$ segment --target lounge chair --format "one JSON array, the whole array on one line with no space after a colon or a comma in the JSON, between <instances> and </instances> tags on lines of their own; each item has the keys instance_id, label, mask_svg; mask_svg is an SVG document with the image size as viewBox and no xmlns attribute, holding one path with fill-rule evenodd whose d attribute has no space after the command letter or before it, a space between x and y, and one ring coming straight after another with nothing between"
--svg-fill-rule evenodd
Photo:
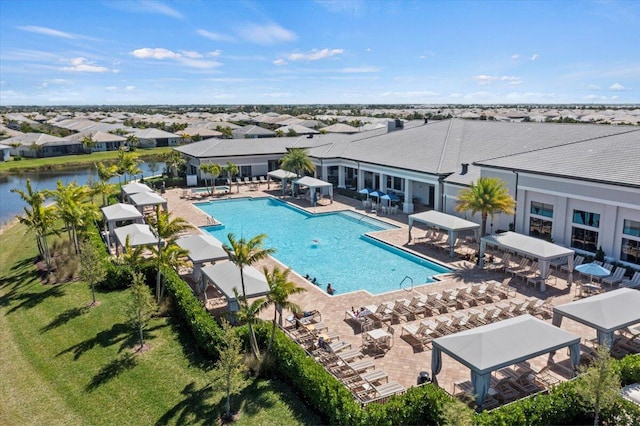
<instances>
[{"instance_id":1,"label":"lounge chair","mask_svg":"<svg viewBox=\"0 0 640 426\"><path fill-rule=\"evenodd\" d=\"M449 308L455 308L458 302L456 296L457 292L457 290L455 294L453 289L447 289L443 291L441 298L442 303L446 305L448 309Z\"/></svg>"},{"instance_id":2,"label":"lounge chair","mask_svg":"<svg viewBox=\"0 0 640 426\"><path fill-rule=\"evenodd\" d=\"M267 180L265 176L260 176L259 178L259 182L262 184L266 184L267 182Z\"/></svg>"},{"instance_id":3,"label":"lounge chair","mask_svg":"<svg viewBox=\"0 0 640 426\"><path fill-rule=\"evenodd\" d=\"M514 266L511 266L505 269L505 273L506 272L512 275L512 277L516 275L519 272L527 269L528 265L530 261L528 258L523 257L520 262L520 263Z\"/></svg>"},{"instance_id":4,"label":"lounge chair","mask_svg":"<svg viewBox=\"0 0 640 426\"><path fill-rule=\"evenodd\" d=\"M538 274L538 262L533 261L527 268L523 270L517 271L515 274L516 277L521 279L526 282L529 278L534 276Z\"/></svg>"},{"instance_id":5,"label":"lounge chair","mask_svg":"<svg viewBox=\"0 0 640 426\"><path fill-rule=\"evenodd\" d=\"M499 315L498 308L494 306L488 306L486 307L485 307L482 314L478 317L478 321L482 324L489 324L494 322L498 320L499 319Z\"/></svg>"},{"instance_id":6,"label":"lounge chair","mask_svg":"<svg viewBox=\"0 0 640 426\"><path fill-rule=\"evenodd\" d=\"M406 334L412 337L416 344L412 344L412 342L408 342L415 348L419 347L420 349L432 340L429 335L429 328L426 323L421 322L419 325L413 324L406 324L402 326L401 337L406 331Z\"/></svg>"},{"instance_id":7,"label":"lounge chair","mask_svg":"<svg viewBox=\"0 0 640 426\"><path fill-rule=\"evenodd\" d=\"M620 287L633 288L640 288L640 271L636 271L631 279L623 279L620 285Z\"/></svg>"},{"instance_id":8,"label":"lounge chair","mask_svg":"<svg viewBox=\"0 0 640 426\"><path fill-rule=\"evenodd\" d=\"M382 370L378 369L371 371L360 374L360 377L367 382L371 384L379 383L383 380L386 380L387 384L388 382L388 377L387 373Z\"/></svg>"},{"instance_id":9,"label":"lounge chair","mask_svg":"<svg viewBox=\"0 0 640 426\"><path fill-rule=\"evenodd\" d=\"M430 308L428 309L434 310L439 314L443 312L447 312L448 308L447 304L442 300L442 296L438 293L429 293L425 302L425 307Z\"/></svg>"},{"instance_id":10,"label":"lounge chair","mask_svg":"<svg viewBox=\"0 0 640 426\"><path fill-rule=\"evenodd\" d=\"M521 397L520 393L512 384L510 378L504 378L499 381L495 384L494 388L498 393L498 399L507 402L511 402Z\"/></svg>"},{"instance_id":11,"label":"lounge chair","mask_svg":"<svg viewBox=\"0 0 640 426\"><path fill-rule=\"evenodd\" d=\"M250 184L251 182L251 177L244 177L244 184Z\"/></svg>"},{"instance_id":12,"label":"lounge chair","mask_svg":"<svg viewBox=\"0 0 640 426\"><path fill-rule=\"evenodd\" d=\"M602 284L607 284L611 286L619 284L623 281L625 273L626 273L626 268L622 267L618 266L620 267L617 267L612 275L608 277L604 277L602 280Z\"/></svg>"},{"instance_id":13,"label":"lounge chair","mask_svg":"<svg viewBox=\"0 0 640 426\"><path fill-rule=\"evenodd\" d=\"M499 262L497 262L485 264L485 269L492 271L501 271L506 269L510 264L510 259L511 255L510 253L506 253Z\"/></svg>"},{"instance_id":14,"label":"lounge chair","mask_svg":"<svg viewBox=\"0 0 640 426\"><path fill-rule=\"evenodd\" d=\"M573 265L574 269L575 267L580 265L584 262L585 258L584 256L576 255L574 259ZM571 272L568 265L563 265L562 267L561 265L561 270L568 272Z\"/></svg>"},{"instance_id":15,"label":"lounge chair","mask_svg":"<svg viewBox=\"0 0 640 426\"><path fill-rule=\"evenodd\" d=\"M457 291L454 295L456 299L461 306L465 307L465 303L470 306L473 305L477 305L476 299L470 292L468 287L462 287L457 289Z\"/></svg>"},{"instance_id":16,"label":"lounge chair","mask_svg":"<svg viewBox=\"0 0 640 426\"><path fill-rule=\"evenodd\" d=\"M495 302L493 295L486 292L486 285L479 283L473 283L471 289L470 294L475 297L476 303L483 301L487 303L491 303Z\"/></svg>"}]
</instances>

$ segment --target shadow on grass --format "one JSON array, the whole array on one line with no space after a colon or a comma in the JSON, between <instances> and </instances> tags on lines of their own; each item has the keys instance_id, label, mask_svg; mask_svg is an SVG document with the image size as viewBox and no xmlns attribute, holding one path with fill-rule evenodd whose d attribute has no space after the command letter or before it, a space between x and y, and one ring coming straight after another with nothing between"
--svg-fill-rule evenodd
<instances>
[{"instance_id":1,"label":"shadow on grass","mask_svg":"<svg viewBox=\"0 0 640 426\"><path fill-rule=\"evenodd\" d=\"M195 340L189 328L179 319L171 316L166 323L170 326L173 334L178 341L182 350L183 356L189 361L190 365L198 368L204 371L210 371L213 367L213 362L203 354L203 352L199 349Z\"/></svg>"},{"instance_id":2,"label":"shadow on grass","mask_svg":"<svg viewBox=\"0 0 640 426\"><path fill-rule=\"evenodd\" d=\"M74 360L78 359L86 352L97 346L103 347L107 347L120 344L119 353L127 348L131 348L138 343L138 335L128 324L121 323L112 325L111 329L100 331L94 337L78 343L56 354L57 357L69 353L74 353ZM155 338L152 332L167 325L162 324L144 331L144 337L145 341Z\"/></svg>"},{"instance_id":3,"label":"shadow on grass","mask_svg":"<svg viewBox=\"0 0 640 426\"><path fill-rule=\"evenodd\" d=\"M156 421L155 425L178 424L190 424L199 423L212 424L219 415L215 408L206 401L214 395L214 391L209 384L197 390L194 381L186 386L180 393L185 396L183 400L179 402Z\"/></svg>"},{"instance_id":4,"label":"shadow on grass","mask_svg":"<svg viewBox=\"0 0 640 426\"><path fill-rule=\"evenodd\" d=\"M120 374L125 371L133 368L137 365L137 361L135 357L132 353L127 353L115 359L101 368L99 372L94 376L90 382L85 388L85 392L92 392L100 386L106 383Z\"/></svg>"},{"instance_id":5,"label":"shadow on grass","mask_svg":"<svg viewBox=\"0 0 640 426\"><path fill-rule=\"evenodd\" d=\"M44 291L23 292L19 292L15 289L0 298L0 306L7 306L11 303L18 302L17 304L7 311L7 315L21 309L29 309L38 305L47 299L54 297L62 297L65 293L60 285L51 287Z\"/></svg>"},{"instance_id":6,"label":"shadow on grass","mask_svg":"<svg viewBox=\"0 0 640 426\"><path fill-rule=\"evenodd\" d=\"M69 309L61 313L47 325L41 328L41 333L47 332L52 330L65 324L71 320L82 315L86 314L89 310L88 306L79 307Z\"/></svg>"}]
</instances>

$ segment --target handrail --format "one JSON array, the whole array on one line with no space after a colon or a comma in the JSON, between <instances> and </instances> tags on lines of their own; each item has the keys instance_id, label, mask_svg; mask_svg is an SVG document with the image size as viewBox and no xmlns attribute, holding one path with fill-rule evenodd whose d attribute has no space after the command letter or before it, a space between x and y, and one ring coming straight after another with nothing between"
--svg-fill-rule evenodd
<instances>
[{"instance_id":1,"label":"handrail","mask_svg":"<svg viewBox=\"0 0 640 426\"><path fill-rule=\"evenodd\" d=\"M405 281L410 280L411 284L411 288L405 288L405 291L412 291L414 286L414 282L412 278L408 276L405 276L399 285L399 288L403 288L402 287Z\"/></svg>"}]
</instances>

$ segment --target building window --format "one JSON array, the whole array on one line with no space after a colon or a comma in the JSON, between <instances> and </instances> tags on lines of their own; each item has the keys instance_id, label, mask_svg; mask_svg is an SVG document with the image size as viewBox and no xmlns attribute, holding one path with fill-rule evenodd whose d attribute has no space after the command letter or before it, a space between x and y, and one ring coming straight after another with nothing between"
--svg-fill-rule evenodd
<instances>
[{"instance_id":1,"label":"building window","mask_svg":"<svg viewBox=\"0 0 640 426\"><path fill-rule=\"evenodd\" d=\"M622 245L621 249L620 260L623 261L640 265L640 241L623 238L622 241Z\"/></svg>"},{"instance_id":2,"label":"building window","mask_svg":"<svg viewBox=\"0 0 640 426\"><path fill-rule=\"evenodd\" d=\"M636 237L640 237L640 222L629 220L624 220L624 224L623 231L624 234L634 236Z\"/></svg>"},{"instance_id":3,"label":"building window","mask_svg":"<svg viewBox=\"0 0 640 426\"><path fill-rule=\"evenodd\" d=\"M391 176L387 176L387 189L391 189L395 191L402 191L404 179L397 177Z\"/></svg>"},{"instance_id":4,"label":"building window","mask_svg":"<svg viewBox=\"0 0 640 426\"><path fill-rule=\"evenodd\" d=\"M552 218L553 216L553 205L532 201L531 204L531 209L530 213L538 216L542 216Z\"/></svg>"},{"instance_id":5,"label":"building window","mask_svg":"<svg viewBox=\"0 0 640 426\"><path fill-rule=\"evenodd\" d=\"M534 217L530 217L530 228L529 235L538 238L544 239L551 242L552 236L552 228L553 222L548 220L543 219Z\"/></svg>"},{"instance_id":6,"label":"building window","mask_svg":"<svg viewBox=\"0 0 640 426\"><path fill-rule=\"evenodd\" d=\"M597 251L598 239L598 232L596 231L586 229L577 227L572 227L572 233L571 244L572 248L580 249L586 251L595 253Z\"/></svg>"},{"instance_id":7,"label":"building window","mask_svg":"<svg viewBox=\"0 0 640 426\"><path fill-rule=\"evenodd\" d=\"M280 167L280 160L268 160L268 169L269 173L271 171L278 170Z\"/></svg>"},{"instance_id":8,"label":"building window","mask_svg":"<svg viewBox=\"0 0 640 426\"><path fill-rule=\"evenodd\" d=\"M594 213L578 210L573 210L573 223L581 225L585 225L590 227L599 228L600 214Z\"/></svg>"},{"instance_id":9,"label":"building window","mask_svg":"<svg viewBox=\"0 0 640 426\"><path fill-rule=\"evenodd\" d=\"M245 165L241 166L240 167L240 176L245 177L251 177L252 175L252 170L250 165L247 166Z\"/></svg>"}]
</instances>

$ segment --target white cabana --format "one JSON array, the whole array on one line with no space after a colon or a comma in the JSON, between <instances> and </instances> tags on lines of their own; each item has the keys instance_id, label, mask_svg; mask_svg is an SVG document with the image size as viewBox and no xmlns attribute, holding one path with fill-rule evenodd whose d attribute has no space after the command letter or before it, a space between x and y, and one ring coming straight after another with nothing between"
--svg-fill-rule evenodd
<instances>
[{"instance_id":1,"label":"white cabana","mask_svg":"<svg viewBox=\"0 0 640 426\"><path fill-rule=\"evenodd\" d=\"M154 192L141 192L130 195L129 198L130 202L143 214L145 207L149 207L162 206L165 211L167 211L167 200L158 194Z\"/></svg>"},{"instance_id":2,"label":"white cabana","mask_svg":"<svg viewBox=\"0 0 640 426\"><path fill-rule=\"evenodd\" d=\"M201 269L204 263L228 259L228 256L222 247L222 243L212 236L207 234L199 234L180 237L176 240L176 244L188 252L188 256L193 264L193 277L196 282L200 279Z\"/></svg>"},{"instance_id":3,"label":"white cabana","mask_svg":"<svg viewBox=\"0 0 640 426\"><path fill-rule=\"evenodd\" d=\"M480 228L479 224L449 214L433 210L420 213L408 215L408 223L409 227L408 231L409 235L409 241L411 241L411 232L414 221L415 222L423 223L429 226L443 229L448 231L448 240L450 247L450 257L454 257L455 242L457 237L458 232L472 230L477 240L478 236L478 232Z\"/></svg>"},{"instance_id":4,"label":"white cabana","mask_svg":"<svg viewBox=\"0 0 640 426\"><path fill-rule=\"evenodd\" d=\"M284 195L286 187L286 181L291 180L298 178L298 174L288 171L282 169L278 169L267 173L267 179L268 189L272 179L276 179L281 181L282 185L282 194Z\"/></svg>"},{"instance_id":5,"label":"white cabana","mask_svg":"<svg viewBox=\"0 0 640 426\"><path fill-rule=\"evenodd\" d=\"M145 184L137 182L132 182L121 187L121 191L122 197L124 201L128 201L130 196L137 193L144 192L151 192L153 191L150 187Z\"/></svg>"},{"instance_id":6,"label":"white cabana","mask_svg":"<svg viewBox=\"0 0 640 426\"><path fill-rule=\"evenodd\" d=\"M107 206L101 208L104 217L106 229L105 230L106 234L107 246L111 247L111 239L114 235L114 231L118 222L126 222L142 224L143 222L143 215L133 205L122 203L118 203L113 205Z\"/></svg>"},{"instance_id":7,"label":"white cabana","mask_svg":"<svg viewBox=\"0 0 640 426\"><path fill-rule=\"evenodd\" d=\"M611 347L615 331L635 324L640 323L640 291L624 288L554 307L553 325L560 327L563 317L566 317L596 329L598 342Z\"/></svg>"},{"instance_id":8,"label":"white cabana","mask_svg":"<svg viewBox=\"0 0 640 426\"><path fill-rule=\"evenodd\" d=\"M146 245L158 245L158 238L150 229L149 225L143 224L133 224L117 228L114 231L116 238L116 254L118 245L125 248L127 237L129 237L129 244L132 248L134 247Z\"/></svg>"},{"instance_id":9,"label":"white cabana","mask_svg":"<svg viewBox=\"0 0 640 426\"><path fill-rule=\"evenodd\" d=\"M471 369L471 380L476 397L476 401L480 406L489 390L491 372L568 346L570 350L571 361L574 367L578 365L580 358L580 337L567 332L527 314L435 339L432 343L432 375L434 379L440 371L442 366L442 351L467 367Z\"/></svg>"},{"instance_id":10,"label":"white cabana","mask_svg":"<svg viewBox=\"0 0 640 426\"><path fill-rule=\"evenodd\" d=\"M480 266L482 269L484 262L484 255L487 244L500 247L505 250L516 252L529 257L537 258L540 275L541 285L541 291L546 291L546 280L550 271L551 260L567 258L569 273L568 283L572 283L573 275L573 268L574 250L533 237L509 231L504 233L485 236L481 238L480 251Z\"/></svg>"},{"instance_id":11,"label":"white cabana","mask_svg":"<svg viewBox=\"0 0 640 426\"><path fill-rule=\"evenodd\" d=\"M309 188L309 200L312 206L316 206L317 200L316 189L320 189L320 191L324 194L325 189L330 198L332 204L333 202L333 184L325 181L308 176L304 176L292 182L292 192L295 193L295 187L305 187Z\"/></svg>"},{"instance_id":12,"label":"white cabana","mask_svg":"<svg viewBox=\"0 0 640 426\"><path fill-rule=\"evenodd\" d=\"M242 287L240 270L235 264L230 261L226 261L206 266L202 268L202 290L206 290L207 285L215 285L225 297L228 304L228 311L235 312L239 310L239 306L234 293L234 288L237 289L238 295L242 298ZM243 269L244 280L247 299L262 296L268 294L270 290L264 274L251 266L245 266Z\"/></svg>"}]
</instances>

